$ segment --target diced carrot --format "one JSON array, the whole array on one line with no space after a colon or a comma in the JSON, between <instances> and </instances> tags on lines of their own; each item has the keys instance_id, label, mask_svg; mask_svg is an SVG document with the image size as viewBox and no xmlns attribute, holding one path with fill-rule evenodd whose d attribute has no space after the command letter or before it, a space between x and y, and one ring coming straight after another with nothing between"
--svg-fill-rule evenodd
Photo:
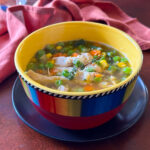
<instances>
[{"instance_id":1,"label":"diced carrot","mask_svg":"<svg viewBox=\"0 0 150 150\"><path fill-rule=\"evenodd\" d=\"M54 57L58 57L59 55L59 53L57 53L52 56Z\"/></svg>"},{"instance_id":2,"label":"diced carrot","mask_svg":"<svg viewBox=\"0 0 150 150\"><path fill-rule=\"evenodd\" d=\"M72 57L76 57L80 54L77 53L74 53L73 52Z\"/></svg>"},{"instance_id":3,"label":"diced carrot","mask_svg":"<svg viewBox=\"0 0 150 150\"><path fill-rule=\"evenodd\" d=\"M102 77L102 74L97 73L96 72L95 77Z\"/></svg>"},{"instance_id":4,"label":"diced carrot","mask_svg":"<svg viewBox=\"0 0 150 150\"><path fill-rule=\"evenodd\" d=\"M85 91L90 91L94 90L94 87L90 85L86 85L84 88Z\"/></svg>"},{"instance_id":5,"label":"diced carrot","mask_svg":"<svg viewBox=\"0 0 150 150\"><path fill-rule=\"evenodd\" d=\"M101 55L101 51L97 50L94 50L90 51L90 54L93 56L100 56Z\"/></svg>"},{"instance_id":6,"label":"diced carrot","mask_svg":"<svg viewBox=\"0 0 150 150\"><path fill-rule=\"evenodd\" d=\"M54 69L54 68L50 70L51 75L56 75L57 73L57 69Z\"/></svg>"},{"instance_id":7,"label":"diced carrot","mask_svg":"<svg viewBox=\"0 0 150 150\"><path fill-rule=\"evenodd\" d=\"M37 71L37 72L42 74L43 72L44 71L40 69L38 70Z\"/></svg>"},{"instance_id":8,"label":"diced carrot","mask_svg":"<svg viewBox=\"0 0 150 150\"><path fill-rule=\"evenodd\" d=\"M64 53L62 56L67 57L67 54Z\"/></svg>"},{"instance_id":9,"label":"diced carrot","mask_svg":"<svg viewBox=\"0 0 150 150\"><path fill-rule=\"evenodd\" d=\"M58 57L62 56L66 57L67 55L63 53L57 53L52 56L54 57Z\"/></svg>"}]
</instances>

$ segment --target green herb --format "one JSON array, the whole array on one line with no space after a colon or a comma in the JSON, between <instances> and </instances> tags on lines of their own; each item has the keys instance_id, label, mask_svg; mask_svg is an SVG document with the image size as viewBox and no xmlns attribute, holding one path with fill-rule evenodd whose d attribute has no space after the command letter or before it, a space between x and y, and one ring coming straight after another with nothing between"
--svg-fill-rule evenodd
<instances>
[{"instance_id":1,"label":"green herb","mask_svg":"<svg viewBox=\"0 0 150 150\"><path fill-rule=\"evenodd\" d=\"M73 50L69 50L67 54L69 56L70 56L76 51Z\"/></svg>"},{"instance_id":2,"label":"green herb","mask_svg":"<svg viewBox=\"0 0 150 150\"><path fill-rule=\"evenodd\" d=\"M74 41L73 45L75 46L73 47L78 47L80 45L85 45L86 42L82 39L76 41Z\"/></svg>"},{"instance_id":3,"label":"green herb","mask_svg":"<svg viewBox=\"0 0 150 150\"><path fill-rule=\"evenodd\" d=\"M50 44L46 46L46 49L50 50L55 49L55 45L51 44Z\"/></svg>"},{"instance_id":4,"label":"green herb","mask_svg":"<svg viewBox=\"0 0 150 150\"><path fill-rule=\"evenodd\" d=\"M83 63L78 60L74 60L76 61L73 61L74 66L81 69L82 70L83 70L85 66L84 65Z\"/></svg>"},{"instance_id":5,"label":"green herb","mask_svg":"<svg viewBox=\"0 0 150 150\"><path fill-rule=\"evenodd\" d=\"M89 52L89 49L87 48L83 45L79 45L78 48L81 52Z\"/></svg>"},{"instance_id":6,"label":"green herb","mask_svg":"<svg viewBox=\"0 0 150 150\"><path fill-rule=\"evenodd\" d=\"M96 62L99 58L99 56L95 56L97 55L93 56L92 63Z\"/></svg>"},{"instance_id":7,"label":"green herb","mask_svg":"<svg viewBox=\"0 0 150 150\"><path fill-rule=\"evenodd\" d=\"M44 69L45 67L45 65L41 63L38 65L38 69Z\"/></svg>"},{"instance_id":8,"label":"green herb","mask_svg":"<svg viewBox=\"0 0 150 150\"><path fill-rule=\"evenodd\" d=\"M92 49L96 49L97 47L93 45L91 45L90 48Z\"/></svg>"},{"instance_id":9,"label":"green herb","mask_svg":"<svg viewBox=\"0 0 150 150\"><path fill-rule=\"evenodd\" d=\"M75 76L74 72L70 72L68 77L66 77L70 80L72 80L74 77Z\"/></svg>"},{"instance_id":10,"label":"green herb","mask_svg":"<svg viewBox=\"0 0 150 150\"><path fill-rule=\"evenodd\" d=\"M67 46L66 46L63 48L66 53L70 50L74 49L73 48L73 46L69 45Z\"/></svg>"},{"instance_id":11,"label":"green herb","mask_svg":"<svg viewBox=\"0 0 150 150\"><path fill-rule=\"evenodd\" d=\"M113 56L115 54L112 52L107 52L107 56Z\"/></svg>"},{"instance_id":12,"label":"green herb","mask_svg":"<svg viewBox=\"0 0 150 150\"><path fill-rule=\"evenodd\" d=\"M29 69L33 70L36 70L37 69L37 65L34 63L29 63L27 66L27 70L31 70Z\"/></svg>"},{"instance_id":13,"label":"green herb","mask_svg":"<svg viewBox=\"0 0 150 150\"><path fill-rule=\"evenodd\" d=\"M34 56L38 59L40 59L45 53L45 51L43 50L39 50L36 54L36 56Z\"/></svg>"},{"instance_id":14,"label":"green herb","mask_svg":"<svg viewBox=\"0 0 150 150\"><path fill-rule=\"evenodd\" d=\"M62 46L63 48L65 44L64 43L64 42L59 42L55 44L58 46Z\"/></svg>"},{"instance_id":15,"label":"green herb","mask_svg":"<svg viewBox=\"0 0 150 150\"><path fill-rule=\"evenodd\" d=\"M87 68L86 67L86 71L91 72L95 72L95 69L91 67Z\"/></svg>"},{"instance_id":16,"label":"green herb","mask_svg":"<svg viewBox=\"0 0 150 150\"><path fill-rule=\"evenodd\" d=\"M106 56L103 56L95 62L97 65L101 66L101 65L100 61L103 60L107 59L104 57Z\"/></svg>"},{"instance_id":17,"label":"green herb","mask_svg":"<svg viewBox=\"0 0 150 150\"><path fill-rule=\"evenodd\" d=\"M118 69L118 67L116 66L109 66L108 70L112 72L113 73L117 71Z\"/></svg>"},{"instance_id":18,"label":"green herb","mask_svg":"<svg viewBox=\"0 0 150 150\"><path fill-rule=\"evenodd\" d=\"M91 45L90 47L93 51L93 49L98 50L100 50L101 52L102 48L100 47L96 47L98 46Z\"/></svg>"},{"instance_id":19,"label":"green herb","mask_svg":"<svg viewBox=\"0 0 150 150\"><path fill-rule=\"evenodd\" d=\"M46 63L45 67L51 69L54 67L54 63L53 65L51 62L47 62L49 63Z\"/></svg>"}]
</instances>

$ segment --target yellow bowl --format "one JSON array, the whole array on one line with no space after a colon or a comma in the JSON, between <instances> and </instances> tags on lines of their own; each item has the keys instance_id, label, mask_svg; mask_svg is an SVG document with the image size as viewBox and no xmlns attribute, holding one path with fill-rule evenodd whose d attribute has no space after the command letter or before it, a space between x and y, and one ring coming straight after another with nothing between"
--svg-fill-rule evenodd
<instances>
[{"instance_id":1,"label":"yellow bowl","mask_svg":"<svg viewBox=\"0 0 150 150\"><path fill-rule=\"evenodd\" d=\"M130 95L132 91L135 84L136 78L140 70L142 64L143 58L141 50L137 43L129 36L125 33L115 28L105 25L96 23L88 22L77 21L75 22L65 22L47 26L36 31L27 36L19 45L16 51L15 56L15 65L18 72L21 78L22 84L24 88L27 95L33 104L37 107L40 112L46 113L45 117L50 118L46 116L50 114L49 113L60 116L65 117L76 117L85 118L88 120L90 120L85 117L99 116L103 114L113 110L123 105ZM49 88L42 85L34 81L25 74L25 70L27 65L29 61L39 49L42 49L46 44L59 42L60 41L66 41L78 39L82 39L81 38L86 40L105 43L117 49L122 53L129 59L131 66L133 70L131 75L125 80L111 87L99 90L88 92L64 92ZM59 125L63 127L74 129L81 129L90 128L96 126L105 122L111 119L121 108L121 107L110 117L106 117L105 121L100 122L100 121L96 124L92 125L92 122L89 126L85 124L81 126L81 124L79 123L72 127L61 124L58 120L56 121L51 118L50 120ZM53 103L52 100L56 104L51 104L47 109L40 101L45 98L45 103ZM103 100L105 104L96 104ZM98 109L102 107L107 108L102 111ZM113 102L116 98L116 94L118 98L117 102ZM94 108L97 111L92 111ZM93 108L90 109L91 104ZM70 120L73 122L74 118ZM124 90L123 94L120 93ZM94 101L97 102L93 105ZM112 103L116 103L115 105ZM109 104L109 106L106 105Z\"/></svg>"}]
</instances>

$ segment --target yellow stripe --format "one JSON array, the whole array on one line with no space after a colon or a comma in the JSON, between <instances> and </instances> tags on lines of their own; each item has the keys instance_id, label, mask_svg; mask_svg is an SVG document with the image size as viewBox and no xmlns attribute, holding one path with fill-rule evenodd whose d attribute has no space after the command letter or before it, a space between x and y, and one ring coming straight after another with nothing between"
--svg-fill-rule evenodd
<instances>
[{"instance_id":1,"label":"yellow stripe","mask_svg":"<svg viewBox=\"0 0 150 150\"><path fill-rule=\"evenodd\" d=\"M27 84L23 81L24 80L20 78L21 82L26 94L28 97L29 98L31 99L31 95L28 88Z\"/></svg>"},{"instance_id":2,"label":"yellow stripe","mask_svg":"<svg viewBox=\"0 0 150 150\"><path fill-rule=\"evenodd\" d=\"M123 103L128 99L132 92L134 88L137 78L137 76L130 84L129 86L128 84L128 86L125 93L122 103Z\"/></svg>"}]
</instances>

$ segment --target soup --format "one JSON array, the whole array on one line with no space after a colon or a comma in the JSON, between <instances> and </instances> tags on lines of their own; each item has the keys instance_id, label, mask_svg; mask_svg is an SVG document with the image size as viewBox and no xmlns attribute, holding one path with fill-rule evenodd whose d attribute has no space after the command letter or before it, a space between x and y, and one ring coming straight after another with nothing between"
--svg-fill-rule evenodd
<instances>
[{"instance_id":1,"label":"soup","mask_svg":"<svg viewBox=\"0 0 150 150\"><path fill-rule=\"evenodd\" d=\"M114 85L126 79L132 72L129 61L125 56L115 49L108 45L101 43L94 42L81 39L79 40L60 42L53 44L49 44L35 54L27 65L26 70L27 75L35 81L45 86L62 91L73 92L84 92L103 89Z\"/></svg>"}]
</instances>

